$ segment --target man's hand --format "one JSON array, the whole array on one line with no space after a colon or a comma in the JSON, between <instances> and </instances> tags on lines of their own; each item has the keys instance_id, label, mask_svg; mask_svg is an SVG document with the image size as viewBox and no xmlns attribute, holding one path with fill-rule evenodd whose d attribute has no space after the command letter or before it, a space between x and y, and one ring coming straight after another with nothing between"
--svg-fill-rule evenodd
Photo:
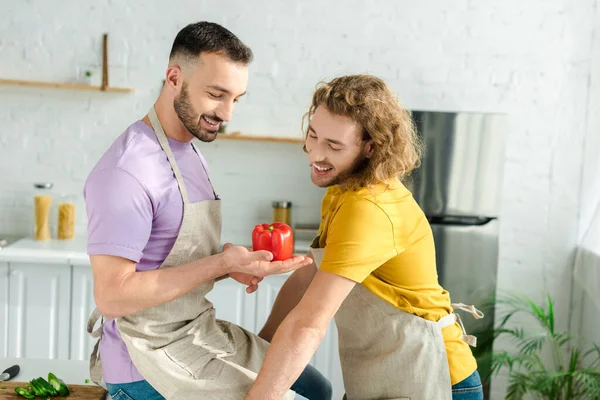
<instances>
[{"instance_id":1,"label":"man's hand","mask_svg":"<svg viewBox=\"0 0 600 400\"><path fill-rule=\"evenodd\" d=\"M264 278L255 276L239 272L233 272L229 273L229 277L233 279L238 282L247 286L246 291L249 295L254 292L258 289L258 285Z\"/></svg>"},{"instance_id":2,"label":"man's hand","mask_svg":"<svg viewBox=\"0 0 600 400\"><path fill-rule=\"evenodd\" d=\"M223 245L222 259L226 270L229 275L237 272L261 278L269 275L280 274L292 271L312 263L312 259L302 256L296 256L284 261L271 261L273 257L272 253L264 250L252 251L245 247L241 246L235 246L230 243Z\"/></svg>"}]
</instances>

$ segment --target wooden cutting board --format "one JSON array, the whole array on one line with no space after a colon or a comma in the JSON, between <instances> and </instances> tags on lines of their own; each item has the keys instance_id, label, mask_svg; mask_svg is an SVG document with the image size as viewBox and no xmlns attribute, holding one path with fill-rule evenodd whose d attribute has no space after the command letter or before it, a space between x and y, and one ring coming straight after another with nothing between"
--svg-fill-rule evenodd
<instances>
[{"instance_id":1,"label":"wooden cutting board","mask_svg":"<svg viewBox=\"0 0 600 400\"><path fill-rule=\"evenodd\" d=\"M94 385L83 385L67 384L71 393L67 396L49 397L53 400L63 399L84 400L104 400L107 394L106 390L101 387ZM15 387L27 387L29 382L18 382L8 381L6 382L0 382L0 399L5 400L24 400L25 398L16 394L14 390Z\"/></svg>"}]
</instances>

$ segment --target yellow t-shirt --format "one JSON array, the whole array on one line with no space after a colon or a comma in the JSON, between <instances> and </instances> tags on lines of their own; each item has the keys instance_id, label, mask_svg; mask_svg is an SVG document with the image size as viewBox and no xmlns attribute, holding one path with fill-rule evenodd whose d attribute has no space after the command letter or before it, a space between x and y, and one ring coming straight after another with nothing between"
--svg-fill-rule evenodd
<instances>
[{"instance_id":1,"label":"yellow t-shirt","mask_svg":"<svg viewBox=\"0 0 600 400\"><path fill-rule=\"evenodd\" d=\"M438 284L433 234L426 217L408 189L398 180L391 181L388 188L383 184L357 191L343 191L337 186L329 187L322 201L322 217L319 231L318 246L324 249L321 270L341 276L362 284L373 293L401 310L435 322L452 311L449 293ZM462 331L456 323L442 330L448 357L452 385L465 379L477 369L477 363L468 345L461 339Z\"/></svg>"}]
</instances>

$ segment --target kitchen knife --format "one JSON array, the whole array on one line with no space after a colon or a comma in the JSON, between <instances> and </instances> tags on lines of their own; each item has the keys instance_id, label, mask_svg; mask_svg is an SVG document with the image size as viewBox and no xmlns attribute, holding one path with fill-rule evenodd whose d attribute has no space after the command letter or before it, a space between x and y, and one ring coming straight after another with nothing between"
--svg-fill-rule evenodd
<instances>
[{"instance_id":1,"label":"kitchen knife","mask_svg":"<svg viewBox=\"0 0 600 400\"><path fill-rule=\"evenodd\" d=\"M15 377L20 371L20 369L19 365L15 365L3 371L0 375L0 382L9 380Z\"/></svg>"}]
</instances>

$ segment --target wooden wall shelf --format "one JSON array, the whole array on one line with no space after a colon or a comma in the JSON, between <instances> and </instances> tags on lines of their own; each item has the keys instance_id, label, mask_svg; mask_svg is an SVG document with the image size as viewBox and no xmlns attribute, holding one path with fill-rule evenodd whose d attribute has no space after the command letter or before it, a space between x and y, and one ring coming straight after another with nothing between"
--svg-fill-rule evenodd
<instances>
[{"instance_id":1,"label":"wooden wall shelf","mask_svg":"<svg viewBox=\"0 0 600 400\"><path fill-rule=\"evenodd\" d=\"M218 134L217 140L235 140L258 141L268 142L289 143L303 144L303 139L297 138L278 137L270 136L245 135L238 132L228 133Z\"/></svg>"},{"instance_id":2,"label":"wooden wall shelf","mask_svg":"<svg viewBox=\"0 0 600 400\"><path fill-rule=\"evenodd\" d=\"M102 72L102 82L100 86L96 86L85 84L49 82L24 80L4 79L0 79L0 84L14 85L35 87L58 88L65 89L84 90L119 93L129 93L134 92L134 88L122 88L109 86L108 61L108 34L104 34L103 37Z\"/></svg>"},{"instance_id":3,"label":"wooden wall shelf","mask_svg":"<svg viewBox=\"0 0 600 400\"><path fill-rule=\"evenodd\" d=\"M107 87L96 86L84 84L64 83L60 83L37 81L16 80L8 79L0 79L0 84L36 87L58 88L79 90L98 91L121 93L127 93L134 92L135 89L131 88Z\"/></svg>"}]
</instances>

